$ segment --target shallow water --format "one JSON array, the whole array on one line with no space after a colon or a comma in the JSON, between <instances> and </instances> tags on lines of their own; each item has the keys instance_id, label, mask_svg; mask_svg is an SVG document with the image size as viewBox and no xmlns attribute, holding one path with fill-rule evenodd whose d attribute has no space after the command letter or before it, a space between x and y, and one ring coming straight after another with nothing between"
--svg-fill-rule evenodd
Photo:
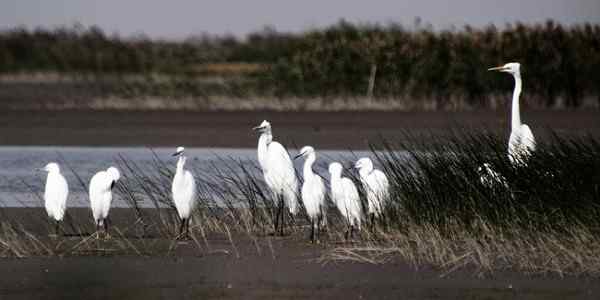
<instances>
[{"instance_id":1,"label":"shallow water","mask_svg":"<svg viewBox=\"0 0 600 300\"><path fill-rule=\"evenodd\" d=\"M69 183L70 191L68 202L68 207L83 207L90 206L85 186L80 183L79 178L87 185L94 173L107 168L112 165L118 165L119 156L150 172L156 172L154 166L157 159L173 170L175 166L175 160L171 155L174 149L170 148L114 147L62 147L30 146L2 146L0 150L0 206L10 207L21 206L41 206L46 174L44 171L35 171L51 161L57 161L61 166L61 171ZM195 148L188 148L186 153L190 167L196 175L210 175L217 169L222 168L236 160L247 166L257 165L255 149ZM373 155L367 151L332 151L319 151L315 171L328 179L327 164L333 160L344 161L353 161L358 157ZM128 205L117 196L113 202L113 207L123 207ZM300 171L302 160L295 161L297 170ZM295 155L298 149L290 149L290 155ZM141 203L143 207L150 203Z\"/></svg>"}]
</instances>

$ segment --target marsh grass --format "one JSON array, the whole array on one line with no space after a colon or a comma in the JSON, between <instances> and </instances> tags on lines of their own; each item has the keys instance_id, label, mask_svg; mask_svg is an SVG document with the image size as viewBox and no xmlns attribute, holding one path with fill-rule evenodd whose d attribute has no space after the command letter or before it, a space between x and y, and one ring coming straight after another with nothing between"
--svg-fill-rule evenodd
<instances>
[{"instance_id":1,"label":"marsh grass","mask_svg":"<svg viewBox=\"0 0 600 300\"><path fill-rule=\"evenodd\" d=\"M406 135L401 141L382 140L372 146L371 156L390 179L392 194L385 210L386 226L379 224L371 228L364 222L363 229L353 240L344 240L346 223L330 202L327 225L321 246L324 250L321 261L354 261L378 264L397 262L408 263L416 269L427 267L439 268L443 277L459 270L473 270L474 274L483 275L505 270L513 270L530 274L540 274L600 276L600 179L600 143L592 137L564 138L554 134L537 144L537 149L524 165L512 165L508 159L505 138L486 132L465 133L470 131L458 129L443 138ZM150 164L140 165L124 156L116 156L116 162L123 175L115 191L116 196L126 202L133 216L124 224L113 224L110 239L97 239L91 219L71 219L70 236L51 239L27 228L26 223L13 220L3 221L0 233L0 256L11 257L83 255L174 255L190 250L197 255L224 253L238 258L244 256L244 243L252 244L257 253L278 257L272 242L274 207L256 161L218 156L208 164L201 160L189 159L187 167L196 175L198 202L191 224L191 240L181 246L177 234L179 220L169 194L175 163L162 160L156 153ZM307 238L306 215L302 212L294 220L287 232L295 241ZM487 162L504 182L486 184L480 180L480 167ZM344 175L353 179L363 194L356 172L351 170L352 160L341 161L347 168ZM38 224L45 224L47 233L51 230L44 213L33 216ZM326 176L326 165L316 169ZM85 186L85 180L79 179L80 184Z\"/></svg>"},{"instance_id":2,"label":"marsh grass","mask_svg":"<svg viewBox=\"0 0 600 300\"><path fill-rule=\"evenodd\" d=\"M390 180L392 196L386 208L388 229L379 228L373 236L364 238L356 245L337 247L325 255L325 259L360 261L374 263L384 263L398 258L415 266L432 265L444 269L444 275L463 268L474 269L479 275L510 269L527 273L569 275L600 275L600 261L597 255L600 247L600 143L591 137L565 139L554 134L548 140L538 142L537 149L524 165L512 165L508 159L504 139L489 133L466 134L460 130L445 138L423 139L409 136L400 143L384 141L372 147L373 154ZM505 182L486 184L480 180L481 172L479 168L485 163L489 163Z\"/></svg>"}]
</instances>

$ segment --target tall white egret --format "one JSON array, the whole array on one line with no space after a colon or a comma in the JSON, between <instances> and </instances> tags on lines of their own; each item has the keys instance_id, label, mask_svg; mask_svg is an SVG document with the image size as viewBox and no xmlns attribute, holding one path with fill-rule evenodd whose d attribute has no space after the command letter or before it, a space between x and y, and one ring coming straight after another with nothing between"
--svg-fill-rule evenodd
<instances>
[{"instance_id":1,"label":"tall white egret","mask_svg":"<svg viewBox=\"0 0 600 300\"><path fill-rule=\"evenodd\" d=\"M172 188L172 195L175 206L181 221L179 233L179 237L187 237L189 232L190 217L196 205L196 187L195 180L190 171L183 169L187 158L184 154L184 147L178 147L173 155L174 156L178 157L176 172L173 179Z\"/></svg>"},{"instance_id":2,"label":"tall white egret","mask_svg":"<svg viewBox=\"0 0 600 300\"><path fill-rule=\"evenodd\" d=\"M120 177L120 173L116 167L109 167L108 169L97 173L91 178L89 186L89 195L93 218L96 224L96 228L98 232L103 225L105 233L108 233L109 221L108 216L112 200L112 190Z\"/></svg>"},{"instance_id":3,"label":"tall white egret","mask_svg":"<svg viewBox=\"0 0 600 300\"><path fill-rule=\"evenodd\" d=\"M374 229L374 225L375 218L383 218L383 212L385 204L389 197L389 182L385 174L381 170L374 169L373 164L370 158L365 157L359 159L355 164L355 168L359 170L360 179L367 197L368 207L368 212L371 217L371 225Z\"/></svg>"},{"instance_id":4,"label":"tall white egret","mask_svg":"<svg viewBox=\"0 0 600 300\"><path fill-rule=\"evenodd\" d=\"M63 219L66 211L66 204L69 192L67 181L61 173L59 165L54 162L50 162L42 169L48 172L45 187L44 197L46 210L49 217L55 219L55 234L58 235L60 223Z\"/></svg>"},{"instance_id":5,"label":"tall white egret","mask_svg":"<svg viewBox=\"0 0 600 300\"><path fill-rule=\"evenodd\" d=\"M351 239L355 228L361 229L362 216L360 200L358 191L354 183L351 179L342 176L343 167L339 162L334 162L329 165L331 194L331 198L341 214L345 219L350 229L346 231L345 237L347 240L349 235Z\"/></svg>"},{"instance_id":6,"label":"tall white egret","mask_svg":"<svg viewBox=\"0 0 600 300\"><path fill-rule=\"evenodd\" d=\"M326 213L325 204L325 196L326 192L324 183L322 178L313 172L312 166L316 159L316 154L314 148L306 145L295 158L304 157L305 159L303 170L303 184L301 190L301 197L311 224L311 233L310 237L312 242L319 239L315 235L315 228L316 230L316 235L320 235L321 224Z\"/></svg>"},{"instance_id":7,"label":"tall white egret","mask_svg":"<svg viewBox=\"0 0 600 300\"><path fill-rule=\"evenodd\" d=\"M274 202L278 207L274 222L275 232L280 228L280 234L284 235L284 208L287 206L292 217L297 214L298 210L297 194L298 184L294 167L287 151L281 144L273 140L271 125L268 121L264 120L260 125L252 128L260 133L257 150L259 163L263 172L265 181L271 192ZM281 216L281 223L278 222Z\"/></svg>"},{"instance_id":8,"label":"tall white egret","mask_svg":"<svg viewBox=\"0 0 600 300\"><path fill-rule=\"evenodd\" d=\"M520 70L520 64L512 62L498 67L489 68L488 71L496 71L509 73L514 77L515 83L512 100L511 123L511 132L508 145L508 150L509 158L512 164L519 163L524 163L527 158L535 149L535 139L528 125L521 123L519 98L522 90L522 82Z\"/></svg>"}]
</instances>

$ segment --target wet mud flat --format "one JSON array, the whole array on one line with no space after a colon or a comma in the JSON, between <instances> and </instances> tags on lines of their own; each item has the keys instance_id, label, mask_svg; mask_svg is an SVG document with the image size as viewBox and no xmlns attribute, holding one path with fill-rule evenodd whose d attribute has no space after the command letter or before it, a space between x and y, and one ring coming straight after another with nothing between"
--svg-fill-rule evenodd
<instances>
[{"instance_id":1,"label":"wet mud flat","mask_svg":"<svg viewBox=\"0 0 600 300\"><path fill-rule=\"evenodd\" d=\"M8 145L147 146L151 147L184 145L190 147L221 147L240 148L255 147L257 139L251 128L257 125L264 119L271 121L275 138L291 146L313 145L319 149L368 149L370 143L379 141L383 138L393 140L406 138L407 133L425 138L448 135L449 129L461 131L475 131L483 129L508 136L510 124L509 111L423 112L284 112L262 111L227 112L159 111L110 111L65 110L61 111L0 111L0 143ZM589 135L600 136L600 112L596 110L573 110L569 111L541 110L523 110L522 121L531 127L536 138L544 138L554 133L570 136Z\"/></svg>"},{"instance_id":2,"label":"wet mud flat","mask_svg":"<svg viewBox=\"0 0 600 300\"><path fill-rule=\"evenodd\" d=\"M348 260L326 260L323 254L332 248L344 246L343 243L326 240L319 244L310 244L305 240L306 234L301 230L283 237L266 234L250 235L238 232L229 235L222 233L211 233L195 241L177 242L150 230L143 235L128 228L137 214L131 209L121 208L111 211L113 226L112 239L128 240L142 253L110 251L119 247L102 240L96 241L92 239L90 243L105 243L101 251L64 255L0 258L0 299L9 299L262 299L266 298L287 299L598 299L600 295L600 283L598 279L585 277L531 276L508 271L479 276L475 270L464 269L447 274L442 270L425 266L415 267L401 261L392 260L381 264L373 264ZM79 233L73 232L71 225L65 224L64 229L66 236L46 239L48 231L42 208L4 208L1 213L12 222L18 220L21 225L49 245L79 243L93 233L89 209L70 209L71 220ZM148 209L148 215L156 213Z\"/></svg>"}]
</instances>

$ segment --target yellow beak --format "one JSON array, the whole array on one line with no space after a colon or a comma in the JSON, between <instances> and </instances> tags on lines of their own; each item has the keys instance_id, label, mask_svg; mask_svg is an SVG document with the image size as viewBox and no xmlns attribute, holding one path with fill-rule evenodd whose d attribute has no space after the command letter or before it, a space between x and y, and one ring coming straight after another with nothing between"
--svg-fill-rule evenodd
<instances>
[{"instance_id":1,"label":"yellow beak","mask_svg":"<svg viewBox=\"0 0 600 300\"><path fill-rule=\"evenodd\" d=\"M500 66L496 67L488 68L488 71L501 71L507 69L503 66Z\"/></svg>"}]
</instances>

